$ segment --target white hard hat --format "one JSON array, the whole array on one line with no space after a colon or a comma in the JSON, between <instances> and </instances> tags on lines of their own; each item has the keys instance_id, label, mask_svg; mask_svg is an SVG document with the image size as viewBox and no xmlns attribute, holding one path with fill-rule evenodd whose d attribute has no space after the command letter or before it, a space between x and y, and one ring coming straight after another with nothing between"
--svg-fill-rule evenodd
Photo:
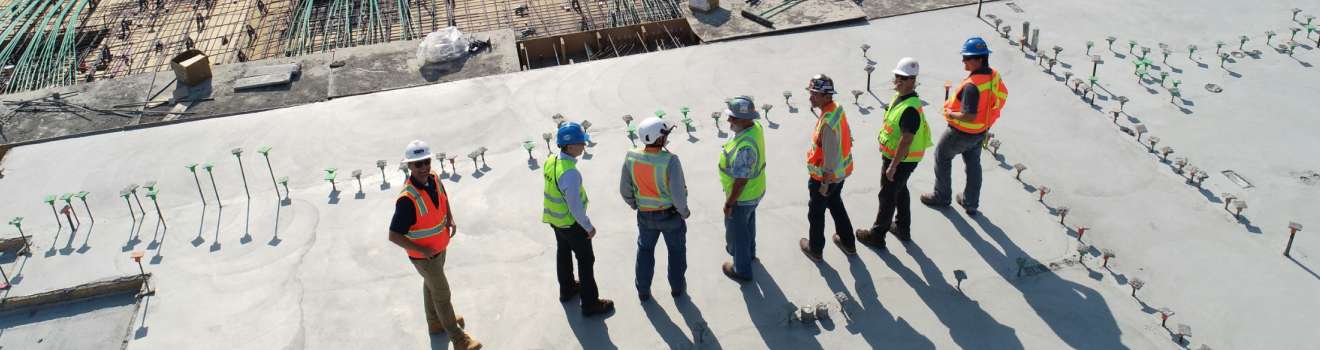
<instances>
[{"instance_id":1,"label":"white hard hat","mask_svg":"<svg viewBox=\"0 0 1320 350\"><path fill-rule=\"evenodd\" d=\"M408 163L422 160L430 158L432 155L430 147L424 142L419 140L415 140L410 142L405 151L405 155L403 161L404 163Z\"/></svg>"},{"instance_id":2,"label":"white hard hat","mask_svg":"<svg viewBox=\"0 0 1320 350\"><path fill-rule=\"evenodd\" d=\"M649 145L653 144L661 137L670 133L676 126L671 122L655 117L649 117L641 122L638 135L643 143Z\"/></svg>"},{"instance_id":3,"label":"white hard hat","mask_svg":"<svg viewBox=\"0 0 1320 350\"><path fill-rule=\"evenodd\" d=\"M893 73L900 75L907 76L917 76L919 73L919 63L914 59L910 57L905 57L900 60L897 65L896 69L893 70Z\"/></svg>"}]
</instances>

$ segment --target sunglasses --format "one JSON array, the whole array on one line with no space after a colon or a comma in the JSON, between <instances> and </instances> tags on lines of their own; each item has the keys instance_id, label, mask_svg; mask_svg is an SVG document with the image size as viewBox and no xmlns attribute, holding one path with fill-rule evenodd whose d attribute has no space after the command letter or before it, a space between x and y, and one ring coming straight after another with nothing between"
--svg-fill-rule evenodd
<instances>
[{"instance_id":1,"label":"sunglasses","mask_svg":"<svg viewBox=\"0 0 1320 350\"><path fill-rule=\"evenodd\" d=\"M895 76L895 80L902 81L910 80L916 78L914 77L908 76L904 76L896 74Z\"/></svg>"},{"instance_id":2,"label":"sunglasses","mask_svg":"<svg viewBox=\"0 0 1320 350\"><path fill-rule=\"evenodd\" d=\"M431 159L427 158L422 160L411 162L410 164L415 167L430 166L431 164Z\"/></svg>"}]
</instances>

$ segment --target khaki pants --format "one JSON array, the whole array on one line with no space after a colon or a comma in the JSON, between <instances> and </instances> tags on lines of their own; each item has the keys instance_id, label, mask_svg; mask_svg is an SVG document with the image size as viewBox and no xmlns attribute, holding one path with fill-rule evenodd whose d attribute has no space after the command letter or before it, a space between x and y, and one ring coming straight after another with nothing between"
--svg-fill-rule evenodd
<instances>
[{"instance_id":1,"label":"khaki pants","mask_svg":"<svg viewBox=\"0 0 1320 350\"><path fill-rule=\"evenodd\" d=\"M454 309L451 302L451 291L446 277L444 273L444 265L447 251L443 251L430 259L420 260L410 259L424 280L423 288L425 313L428 324L438 322L442 324L448 336L452 339L462 339L465 335L464 331L458 326Z\"/></svg>"}]
</instances>

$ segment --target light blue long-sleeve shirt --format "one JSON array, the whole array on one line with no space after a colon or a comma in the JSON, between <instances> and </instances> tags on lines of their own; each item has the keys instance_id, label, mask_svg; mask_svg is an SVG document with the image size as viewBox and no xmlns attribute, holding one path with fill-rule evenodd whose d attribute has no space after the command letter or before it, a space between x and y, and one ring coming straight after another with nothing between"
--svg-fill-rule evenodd
<instances>
[{"instance_id":1,"label":"light blue long-sleeve shirt","mask_svg":"<svg viewBox=\"0 0 1320 350\"><path fill-rule=\"evenodd\" d=\"M559 190L565 197L570 213L583 228L588 232L594 231L594 227L591 223L586 213L585 205L582 200L582 194L580 191L582 183L582 177L579 171L575 169L571 169L565 171L560 177L557 185ZM560 159L570 160L576 164L577 159L566 153L561 151L558 156Z\"/></svg>"}]
</instances>

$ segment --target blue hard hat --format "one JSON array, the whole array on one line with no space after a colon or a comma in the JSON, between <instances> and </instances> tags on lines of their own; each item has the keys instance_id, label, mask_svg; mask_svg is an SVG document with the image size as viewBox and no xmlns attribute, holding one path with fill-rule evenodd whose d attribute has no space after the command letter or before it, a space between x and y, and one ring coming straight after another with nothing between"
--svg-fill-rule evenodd
<instances>
[{"instance_id":1,"label":"blue hard hat","mask_svg":"<svg viewBox=\"0 0 1320 350\"><path fill-rule=\"evenodd\" d=\"M572 122L568 122L561 125L557 131L556 142L557 145L567 145L588 142L589 136L578 123Z\"/></svg>"},{"instance_id":2,"label":"blue hard hat","mask_svg":"<svg viewBox=\"0 0 1320 350\"><path fill-rule=\"evenodd\" d=\"M988 48L988 46L982 38L978 37L972 37L965 41L961 55L965 56L986 55L993 53Z\"/></svg>"}]
</instances>

